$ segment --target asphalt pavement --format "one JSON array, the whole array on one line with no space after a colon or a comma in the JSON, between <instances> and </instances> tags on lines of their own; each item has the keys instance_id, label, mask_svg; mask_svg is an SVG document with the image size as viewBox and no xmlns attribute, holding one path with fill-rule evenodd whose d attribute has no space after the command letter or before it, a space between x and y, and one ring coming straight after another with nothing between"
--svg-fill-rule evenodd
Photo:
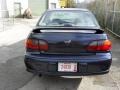
<instances>
[{"instance_id":1,"label":"asphalt pavement","mask_svg":"<svg viewBox=\"0 0 120 90\"><path fill-rule=\"evenodd\" d=\"M109 34L109 38L110 38L113 44L112 52L113 58L113 60L111 68L109 73L104 75L93 76L89 76L74 78L53 77L44 76L40 77L39 77L26 71L25 64L24 66L24 62L25 44L24 46L25 39L26 37L23 38L16 41L10 41L10 45L9 42L5 42L7 43L6 45L5 43L0 45L0 90L89 90L120 90L120 39L117 38ZM21 29L25 29L27 28L22 28L22 25L25 26L30 29L33 27L31 26L33 21L31 21L24 19L26 20L21 20L23 24L21 25ZM28 33L24 35L29 35L27 34L31 31L29 29L29 32L24 32L26 33ZM14 37L17 38L17 35ZM20 34L20 35L24 34L24 33ZM6 39L10 39L9 37ZM34 23L36 21L35 19ZM1 31L0 34L1 36ZM30 23L27 23L28 22ZM12 42L14 43L11 43Z\"/></svg>"}]
</instances>

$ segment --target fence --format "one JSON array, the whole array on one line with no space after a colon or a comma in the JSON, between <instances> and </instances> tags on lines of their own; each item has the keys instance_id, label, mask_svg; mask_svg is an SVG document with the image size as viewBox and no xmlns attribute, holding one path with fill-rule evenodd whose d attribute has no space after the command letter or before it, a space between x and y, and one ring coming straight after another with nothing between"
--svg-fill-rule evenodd
<instances>
[{"instance_id":1,"label":"fence","mask_svg":"<svg viewBox=\"0 0 120 90\"><path fill-rule=\"evenodd\" d=\"M6 12L8 11L5 11L1 10L0 13L0 32L3 31L7 30L8 29L12 26L13 26L14 22L14 16L10 17L6 16L5 13ZM4 14L4 15L3 16L3 14Z\"/></svg>"},{"instance_id":2,"label":"fence","mask_svg":"<svg viewBox=\"0 0 120 90\"><path fill-rule=\"evenodd\" d=\"M87 3L87 8L91 10L92 12L93 10L93 12L97 18L100 24L103 28L106 28L114 34L120 37L120 1L118 0L96 0L92 2L88 4Z\"/></svg>"},{"instance_id":3,"label":"fence","mask_svg":"<svg viewBox=\"0 0 120 90\"><path fill-rule=\"evenodd\" d=\"M109 16L107 17L106 26L108 29L109 30L113 33L120 37L120 11L110 11L108 12Z\"/></svg>"}]
</instances>

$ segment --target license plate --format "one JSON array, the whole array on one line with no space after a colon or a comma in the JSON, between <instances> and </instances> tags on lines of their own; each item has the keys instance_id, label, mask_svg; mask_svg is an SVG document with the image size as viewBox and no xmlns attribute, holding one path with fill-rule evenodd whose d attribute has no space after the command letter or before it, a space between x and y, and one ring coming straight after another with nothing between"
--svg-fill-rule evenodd
<instances>
[{"instance_id":1,"label":"license plate","mask_svg":"<svg viewBox=\"0 0 120 90\"><path fill-rule=\"evenodd\" d=\"M58 71L61 72L77 72L77 63L58 63Z\"/></svg>"}]
</instances>

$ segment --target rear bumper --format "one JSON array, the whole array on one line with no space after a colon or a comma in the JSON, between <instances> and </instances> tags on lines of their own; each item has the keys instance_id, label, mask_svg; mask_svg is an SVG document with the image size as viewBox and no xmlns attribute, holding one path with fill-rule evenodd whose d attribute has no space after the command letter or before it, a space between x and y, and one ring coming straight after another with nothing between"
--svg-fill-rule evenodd
<instances>
[{"instance_id":1,"label":"rear bumper","mask_svg":"<svg viewBox=\"0 0 120 90\"><path fill-rule=\"evenodd\" d=\"M104 74L109 72L109 67L110 69L112 59L111 58L111 54L106 55L106 57L101 57L97 59L97 58L96 56L96 61L94 56L93 59L88 56L89 58L81 56L77 56L63 57L57 56L53 57L49 56L37 56L25 55L25 64L27 68L27 71L37 74L53 75L64 76L78 76L91 75L95 75ZM77 72L58 72L58 63L60 62L73 62L77 63L77 70L78 68Z\"/></svg>"}]
</instances>

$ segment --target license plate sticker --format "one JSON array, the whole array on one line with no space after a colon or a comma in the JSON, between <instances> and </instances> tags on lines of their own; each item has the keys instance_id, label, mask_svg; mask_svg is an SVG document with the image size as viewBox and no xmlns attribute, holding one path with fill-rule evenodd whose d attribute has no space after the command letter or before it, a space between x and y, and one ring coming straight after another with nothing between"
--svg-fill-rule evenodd
<instances>
[{"instance_id":1,"label":"license plate sticker","mask_svg":"<svg viewBox=\"0 0 120 90\"><path fill-rule=\"evenodd\" d=\"M58 63L58 71L61 72L77 72L77 63Z\"/></svg>"}]
</instances>

